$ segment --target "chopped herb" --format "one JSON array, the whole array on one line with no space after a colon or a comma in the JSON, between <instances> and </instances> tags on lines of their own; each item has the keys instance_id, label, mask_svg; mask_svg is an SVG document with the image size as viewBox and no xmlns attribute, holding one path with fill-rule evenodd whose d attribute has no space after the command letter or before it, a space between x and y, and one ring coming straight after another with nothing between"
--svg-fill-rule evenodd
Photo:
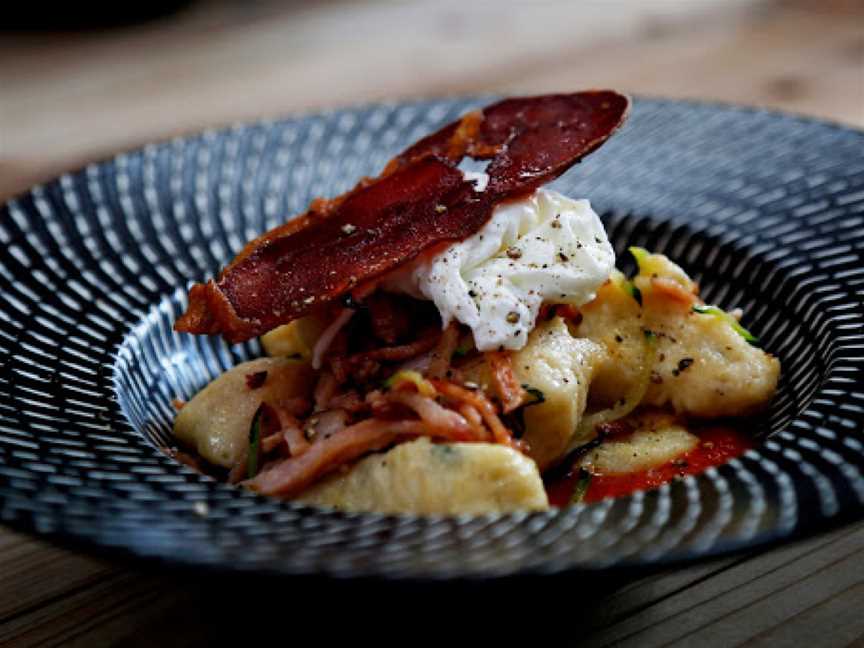
<instances>
[{"instance_id":1,"label":"chopped herb","mask_svg":"<svg viewBox=\"0 0 864 648\"><path fill-rule=\"evenodd\" d=\"M687 357L688 358L683 358L679 361L678 366L678 371L681 372L685 371L688 368L694 363L694 359Z\"/></svg>"},{"instance_id":2,"label":"chopped herb","mask_svg":"<svg viewBox=\"0 0 864 648\"><path fill-rule=\"evenodd\" d=\"M253 416L249 433L249 445L247 457L247 478L250 479L256 476L258 472L258 464L260 448L261 434L261 421L265 408L265 404L261 403Z\"/></svg>"},{"instance_id":3,"label":"chopped herb","mask_svg":"<svg viewBox=\"0 0 864 648\"><path fill-rule=\"evenodd\" d=\"M570 499L570 504L577 504L582 502L588 491L593 476L591 472L583 468L580 468L578 478L572 495Z\"/></svg>"},{"instance_id":4,"label":"chopped herb","mask_svg":"<svg viewBox=\"0 0 864 648\"><path fill-rule=\"evenodd\" d=\"M536 388L530 386L526 384L523 384L522 387L528 394L532 396L534 400L523 405L525 407L531 406L545 402L545 394L540 390Z\"/></svg>"},{"instance_id":5,"label":"chopped herb","mask_svg":"<svg viewBox=\"0 0 864 648\"><path fill-rule=\"evenodd\" d=\"M628 281L625 285L626 288L631 297L638 303L640 307L643 305L643 300L641 290L632 283Z\"/></svg>"},{"instance_id":6,"label":"chopped herb","mask_svg":"<svg viewBox=\"0 0 864 648\"><path fill-rule=\"evenodd\" d=\"M514 438L520 439L525 434L526 426L524 419L524 412L526 408L545 402L545 395L540 389L533 388L526 384L521 384L522 388L534 399L524 403L516 409L508 414L502 416L502 420L507 428L512 432Z\"/></svg>"},{"instance_id":7,"label":"chopped herb","mask_svg":"<svg viewBox=\"0 0 864 648\"><path fill-rule=\"evenodd\" d=\"M257 389L261 387L265 384L268 374L267 370L246 374L245 379L246 385L249 390Z\"/></svg>"},{"instance_id":8,"label":"chopped herb","mask_svg":"<svg viewBox=\"0 0 864 648\"><path fill-rule=\"evenodd\" d=\"M718 320L727 322L733 329L738 334L753 346L759 346L759 342L758 338L745 329L733 316L716 306L710 305L693 305L692 311L699 314L714 316Z\"/></svg>"},{"instance_id":9,"label":"chopped herb","mask_svg":"<svg viewBox=\"0 0 864 648\"><path fill-rule=\"evenodd\" d=\"M459 358L464 357L470 353L473 347L471 340L469 339L459 345L454 349L452 358Z\"/></svg>"},{"instance_id":10,"label":"chopped herb","mask_svg":"<svg viewBox=\"0 0 864 648\"><path fill-rule=\"evenodd\" d=\"M520 439L524 436L525 430L524 413L524 409L521 407L507 414L502 414L501 417L503 423L510 431L515 439Z\"/></svg>"}]
</instances>

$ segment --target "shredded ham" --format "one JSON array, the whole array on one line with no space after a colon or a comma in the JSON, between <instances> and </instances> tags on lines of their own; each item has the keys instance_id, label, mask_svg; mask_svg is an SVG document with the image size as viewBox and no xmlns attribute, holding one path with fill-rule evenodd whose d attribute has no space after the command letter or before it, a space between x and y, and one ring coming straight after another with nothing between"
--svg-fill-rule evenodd
<instances>
[{"instance_id":1,"label":"shredded ham","mask_svg":"<svg viewBox=\"0 0 864 648\"><path fill-rule=\"evenodd\" d=\"M491 441L492 438L488 430L484 427L482 417L475 407L467 403L461 403L458 408L459 413L462 415L471 427L478 439L482 441Z\"/></svg>"},{"instance_id":2,"label":"shredded ham","mask_svg":"<svg viewBox=\"0 0 864 648\"><path fill-rule=\"evenodd\" d=\"M430 350L436 346L440 337L440 332L433 331L428 334L424 335L417 340L408 344L379 348L357 354L348 358L352 363L361 360L386 361L397 361L406 360Z\"/></svg>"},{"instance_id":3,"label":"shredded ham","mask_svg":"<svg viewBox=\"0 0 864 648\"><path fill-rule=\"evenodd\" d=\"M310 411L311 404L308 398L303 397L279 398L278 401L278 407L269 405L272 410L278 410L286 412L294 416L300 417L306 414Z\"/></svg>"},{"instance_id":4,"label":"shredded ham","mask_svg":"<svg viewBox=\"0 0 864 648\"><path fill-rule=\"evenodd\" d=\"M330 401L333 399L339 386L339 382L335 376L330 371L323 371L320 375L314 391L314 397L315 411L321 411L328 409Z\"/></svg>"},{"instance_id":5,"label":"shredded ham","mask_svg":"<svg viewBox=\"0 0 864 648\"><path fill-rule=\"evenodd\" d=\"M342 409L351 413L357 413L365 411L368 408L363 400L355 390L351 390L334 396L327 402L327 409Z\"/></svg>"},{"instance_id":6,"label":"shredded ham","mask_svg":"<svg viewBox=\"0 0 864 648\"><path fill-rule=\"evenodd\" d=\"M675 280L665 277L652 277L650 283L652 290L658 297L662 297L669 301L688 308L695 304L698 298L694 292L689 291L683 286Z\"/></svg>"},{"instance_id":7,"label":"shredded ham","mask_svg":"<svg viewBox=\"0 0 864 648\"><path fill-rule=\"evenodd\" d=\"M509 413L522 405L527 394L515 376L512 365L512 354L508 352L496 352L486 352L485 357L491 371L495 391L501 402L504 413Z\"/></svg>"},{"instance_id":8,"label":"shredded ham","mask_svg":"<svg viewBox=\"0 0 864 648\"><path fill-rule=\"evenodd\" d=\"M417 356L406 361L399 366L397 371L415 371L423 375L428 375L430 366L432 362L435 352L431 351Z\"/></svg>"},{"instance_id":9,"label":"shredded ham","mask_svg":"<svg viewBox=\"0 0 864 648\"><path fill-rule=\"evenodd\" d=\"M322 333L314 347L312 357L312 366L316 371L321 368L324 357L337 334L349 322L355 311L347 308L342 310L339 314Z\"/></svg>"},{"instance_id":10,"label":"shredded ham","mask_svg":"<svg viewBox=\"0 0 864 648\"><path fill-rule=\"evenodd\" d=\"M310 444L304 435L301 422L294 416L283 410L276 408L275 410L278 415L282 437L287 447L290 456L298 456L307 450Z\"/></svg>"},{"instance_id":11,"label":"shredded ham","mask_svg":"<svg viewBox=\"0 0 864 648\"><path fill-rule=\"evenodd\" d=\"M432 378L444 378L451 363L451 360L459 340L459 330L456 323L451 323L443 332L435 350L432 354L430 363L426 375Z\"/></svg>"},{"instance_id":12,"label":"shredded ham","mask_svg":"<svg viewBox=\"0 0 864 648\"><path fill-rule=\"evenodd\" d=\"M406 298L400 298L394 295L379 291L369 296L364 302L374 336L385 343L392 345L409 334L412 330L411 311L406 305Z\"/></svg>"},{"instance_id":13,"label":"shredded ham","mask_svg":"<svg viewBox=\"0 0 864 648\"><path fill-rule=\"evenodd\" d=\"M228 477L228 483L235 484L241 481L246 477L247 465L249 454L248 449L246 449L230 471ZM271 452L279 446L284 440L282 434L276 433L263 438L260 443L259 453L261 457Z\"/></svg>"},{"instance_id":14,"label":"shredded ham","mask_svg":"<svg viewBox=\"0 0 864 648\"><path fill-rule=\"evenodd\" d=\"M347 426L348 418L348 414L344 410L338 409L333 409L318 413L307 419L305 429L307 437L313 440L320 438L326 439L342 430Z\"/></svg>"},{"instance_id":15,"label":"shredded ham","mask_svg":"<svg viewBox=\"0 0 864 648\"><path fill-rule=\"evenodd\" d=\"M295 495L314 482L342 465L353 461L370 452L381 450L402 437L420 436L429 432L427 427L422 421L389 421L372 418L355 424L328 438L314 441L306 452L299 456L286 459L245 483L252 489L265 494L288 496Z\"/></svg>"},{"instance_id":16,"label":"shredded ham","mask_svg":"<svg viewBox=\"0 0 864 648\"><path fill-rule=\"evenodd\" d=\"M379 348L361 352L348 356L331 356L329 362L337 382L341 384L347 381L349 376L360 383L374 378L381 368L381 362L396 362L412 359L419 355L427 352L436 346L441 335L439 331L431 330L427 334L423 334L419 339L407 344Z\"/></svg>"},{"instance_id":17,"label":"shredded ham","mask_svg":"<svg viewBox=\"0 0 864 648\"><path fill-rule=\"evenodd\" d=\"M470 441L477 440L472 428L462 415L454 411L441 406L432 398L415 392L403 391L391 391L384 397L387 402L404 405L416 413L435 435L453 441Z\"/></svg>"},{"instance_id":18,"label":"shredded ham","mask_svg":"<svg viewBox=\"0 0 864 648\"><path fill-rule=\"evenodd\" d=\"M489 427L496 442L523 451L523 444L513 438L511 433L503 424L497 414L493 405L482 393L469 390L444 380L432 379L431 381L439 393L455 401L469 404L477 410L484 421Z\"/></svg>"},{"instance_id":19,"label":"shredded ham","mask_svg":"<svg viewBox=\"0 0 864 648\"><path fill-rule=\"evenodd\" d=\"M289 449L290 456L295 457L304 453L310 446L309 442L307 441L299 424L288 428L283 431L283 437Z\"/></svg>"}]
</instances>

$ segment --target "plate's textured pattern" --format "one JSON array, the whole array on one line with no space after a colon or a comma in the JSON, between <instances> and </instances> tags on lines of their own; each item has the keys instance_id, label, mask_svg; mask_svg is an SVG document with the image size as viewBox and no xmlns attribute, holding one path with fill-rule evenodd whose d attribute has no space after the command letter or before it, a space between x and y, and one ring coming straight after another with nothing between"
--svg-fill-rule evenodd
<instances>
[{"instance_id":1,"label":"plate's textured pattern","mask_svg":"<svg viewBox=\"0 0 864 648\"><path fill-rule=\"evenodd\" d=\"M619 253L632 243L668 253L698 278L708 301L744 308L744 322L783 363L782 389L770 412L756 427L765 444L727 465L633 497L549 513L455 518L335 514L265 499L201 477L156 449L169 441L172 397L187 398L221 370L258 352L255 344L229 348L218 341L176 334L170 329L190 282L208 277L250 238L304 208L312 197L342 192L363 174L375 173L398 148L482 101L451 101L370 107L245 126L147 147L36 188L0 209L0 521L154 557L242 570L398 577L449 577L559 571L693 557L808 532L864 514L864 298L864 134L826 124L751 110L658 101L638 101L628 127L556 184L574 197L588 196L603 215Z\"/></svg>"}]
</instances>

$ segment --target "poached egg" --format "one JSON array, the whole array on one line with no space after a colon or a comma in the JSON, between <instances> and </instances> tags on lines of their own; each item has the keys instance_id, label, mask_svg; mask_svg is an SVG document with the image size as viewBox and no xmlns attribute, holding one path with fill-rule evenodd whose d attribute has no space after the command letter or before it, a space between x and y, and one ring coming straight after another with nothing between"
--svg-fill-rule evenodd
<instances>
[{"instance_id":1,"label":"poached egg","mask_svg":"<svg viewBox=\"0 0 864 648\"><path fill-rule=\"evenodd\" d=\"M481 351L522 349L527 342L528 333L533 329L542 303L580 305L592 300L601 284L605 282L614 266L615 256L601 222L587 200L575 200L553 191L541 188L528 197L497 206L489 221L475 234L428 259L416 262L389 282L386 288L434 301L444 326L455 320L471 328L477 349ZM482 192L483 178L473 177L477 190Z\"/></svg>"}]
</instances>

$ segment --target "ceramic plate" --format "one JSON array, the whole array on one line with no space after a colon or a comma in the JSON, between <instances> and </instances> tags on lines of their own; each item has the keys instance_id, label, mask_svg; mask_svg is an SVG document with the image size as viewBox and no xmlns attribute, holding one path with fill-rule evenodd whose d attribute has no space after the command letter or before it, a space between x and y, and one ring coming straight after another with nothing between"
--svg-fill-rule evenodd
<instances>
[{"instance_id":1,"label":"ceramic plate","mask_svg":"<svg viewBox=\"0 0 864 648\"><path fill-rule=\"evenodd\" d=\"M588 197L602 216L619 255L631 244L666 253L699 280L706 301L744 309L744 323L783 364L782 383L768 415L750 425L759 447L722 467L629 497L547 512L471 517L423 517L333 513L264 498L206 478L166 457L158 448L170 442L173 397L188 398L221 371L261 352L255 343L230 347L218 340L175 334L170 325L185 306L186 287L215 273L249 239L303 210L313 197L340 194L363 175L374 174L401 147L489 99L465 99L364 107L235 127L145 147L37 187L0 208L0 521L55 538L193 565L250 572L403 578L483 577L607 568L689 559L795 537L864 517L864 335L864 154L864 132L751 109L638 99L627 127L554 185L572 197Z\"/></svg>"}]
</instances>

